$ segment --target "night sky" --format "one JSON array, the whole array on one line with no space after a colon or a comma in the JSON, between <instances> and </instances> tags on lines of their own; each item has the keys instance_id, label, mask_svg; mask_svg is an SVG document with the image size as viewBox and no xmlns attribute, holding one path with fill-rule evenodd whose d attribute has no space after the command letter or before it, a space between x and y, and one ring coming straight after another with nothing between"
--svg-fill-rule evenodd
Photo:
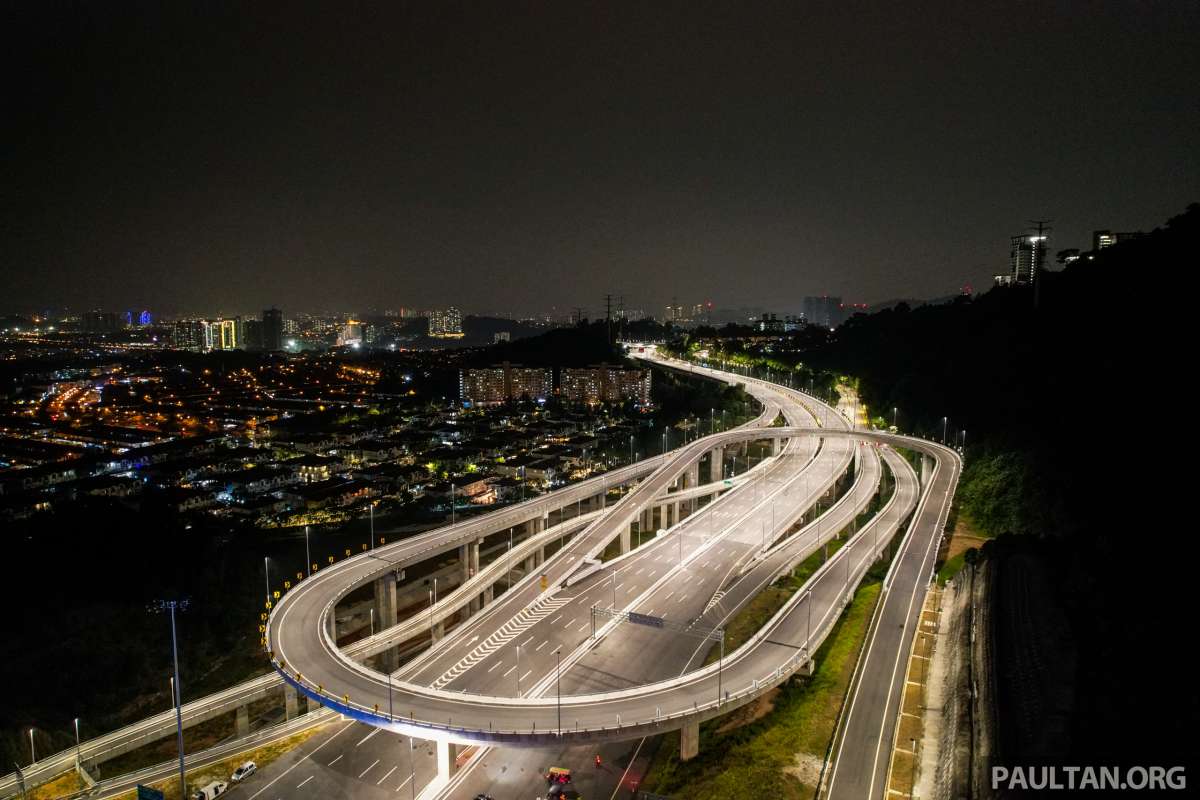
<instances>
[{"instance_id":1,"label":"night sky","mask_svg":"<svg viewBox=\"0 0 1200 800\"><path fill-rule=\"evenodd\" d=\"M828 293L859 301L947 295L966 283L985 289L1007 262L1008 238L1038 216L1054 219L1053 249L1089 245L1093 228L1150 229L1200 197L1200 5L1194 2L773 4L617 3L328 4L323 10L294 3L26 2L6 3L4 45L15 62L6 72L0 310L23 311L52 307L244 312L275 304L287 310L358 310L456 304L470 311L519 314L580 306L596 316L605 292L624 293L627 306L658 314L670 299L791 311L803 295Z\"/></svg>"}]
</instances>

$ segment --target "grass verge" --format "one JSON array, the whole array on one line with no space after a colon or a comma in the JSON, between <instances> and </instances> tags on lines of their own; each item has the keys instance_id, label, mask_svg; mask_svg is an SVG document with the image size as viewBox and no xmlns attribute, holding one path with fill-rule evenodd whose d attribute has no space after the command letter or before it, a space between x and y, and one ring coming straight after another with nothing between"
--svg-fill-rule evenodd
<instances>
[{"instance_id":1,"label":"grass verge","mask_svg":"<svg viewBox=\"0 0 1200 800\"><path fill-rule=\"evenodd\" d=\"M771 797L789 800L811 797L857 655L881 590L879 578L873 574L857 591L851 604L815 656L815 673L810 677L795 676L757 702L728 717L718 718L701 726L699 755L685 764L678 759L678 732L666 734L642 785L647 791L678 797L702 797L708 800L738 800L766 790Z\"/></svg>"}]
</instances>

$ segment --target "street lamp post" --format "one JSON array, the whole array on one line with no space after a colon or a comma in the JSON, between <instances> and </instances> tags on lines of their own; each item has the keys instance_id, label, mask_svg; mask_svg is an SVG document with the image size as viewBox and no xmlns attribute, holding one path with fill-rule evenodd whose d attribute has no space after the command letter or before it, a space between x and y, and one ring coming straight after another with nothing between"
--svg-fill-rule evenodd
<instances>
[{"instance_id":1,"label":"street lamp post","mask_svg":"<svg viewBox=\"0 0 1200 800\"><path fill-rule=\"evenodd\" d=\"M374 502L369 506L370 526L370 549L373 550L375 545L374 522Z\"/></svg>"},{"instance_id":2,"label":"street lamp post","mask_svg":"<svg viewBox=\"0 0 1200 800\"><path fill-rule=\"evenodd\" d=\"M34 742L34 729L32 726L29 730L29 736L31 751L31 766L36 763L36 754Z\"/></svg>"},{"instance_id":3,"label":"street lamp post","mask_svg":"<svg viewBox=\"0 0 1200 800\"><path fill-rule=\"evenodd\" d=\"M948 420L948 416L943 416L943 429L942 444L945 444L946 440Z\"/></svg>"},{"instance_id":4,"label":"street lamp post","mask_svg":"<svg viewBox=\"0 0 1200 800\"><path fill-rule=\"evenodd\" d=\"M557 709L558 723L558 733L561 737L562 726L561 713L561 654L562 646L560 645L554 652L557 657L556 672Z\"/></svg>"},{"instance_id":5,"label":"street lamp post","mask_svg":"<svg viewBox=\"0 0 1200 800\"><path fill-rule=\"evenodd\" d=\"M307 575L311 577L311 558L309 542L309 525L305 525L306 562L306 567Z\"/></svg>"},{"instance_id":6,"label":"street lamp post","mask_svg":"<svg viewBox=\"0 0 1200 800\"><path fill-rule=\"evenodd\" d=\"M173 690L177 724L177 742L179 759L180 797L187 797L184 759L184 746L181 707L181 689L177 648L177 638L175 618L176 609L180 607L180 602L172 600L165 603L166 607L170 611L174 670Z\"/></svg>"},{"instance_id":7,"label":"street lamp post","mask_svg":"<svg viewBox=\"0 0 1200 800\"><path fill-rule=\"evenodd\" d=\"M409 735L410 774L410 778L411 794L412 800L415 800L416 796L415 789L415 764L413 750L413 739Z\"/></svg>"},{"instance_id":8,"label":"street lamp post","mask_svg":"<svg viewBox=\"0 0 1200 800\"><path fill-rule=\"evenodd\" d=\"M74 724L76 743L76 759L77 765L81 764L80 745L80 738L79 719L77 716L74 720Z\"/></svg>"},{"instance_id":9,"label":"street lamp post","mask_svg":"<svg viewBox=\"0 0 1200 800\"><path fill-rule=\"evenodd\" d=\"M516 647L516 685L517 697L521 698L520 679L521 675L520 670L520 653L521 647L519 643Z\"/></svg>"}]
</instances>

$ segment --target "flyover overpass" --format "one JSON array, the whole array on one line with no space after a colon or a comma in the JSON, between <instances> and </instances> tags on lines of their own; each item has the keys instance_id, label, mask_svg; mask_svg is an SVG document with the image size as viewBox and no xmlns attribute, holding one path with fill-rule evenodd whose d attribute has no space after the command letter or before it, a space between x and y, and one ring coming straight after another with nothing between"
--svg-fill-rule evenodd
<instances>
[{"instance_id":1,"label":"flyover overpass","mask_svg":"<svg viewBox=\"0 0 1200 800\"><path fill-rule=\"evenodd\" d=\"M671 453L636 462L505 509L406 538L387 547L403 546L412 563L456 551L464 564L478 553L478 542L483 536L507 529L518 530L522 539L512 553L514 558L527 557L542 544L576 532L580 523L564 516L587 503L593 516L580 519L591 520L609 491L630 485L654 472ZM295 691L273 672L184 704L181 710L185 728L238 710L240 730L247 704L283 691L290 720L297 708ZM173 734L176 724L174 709L169 709L117 730L82 742L77 752L82 763L101 763ZM663 497L662 507L694 502L729 490L755 477L756 473L738 475L725 482L697 485L695 470L684 481L678 497ZM36 785L76 767L75 747L42 758L23 770L27 785ZM489 573L444 598L439 598L434 610L436 621L441 623L472 602L467 598L472 586L480 586L476 603L483 603L483 584L493 575ZM353 658L367 658L389 639L404 635L406 630L387 627L374 637L348 646L344 652ZM782 407L772 390L753 391L762 404L762 412L742 427L760 427L773 423ZM18 789L15 773L0 777L0 796L7 796ZM554 514L562 521L557 525L547 525Z\"/></svg>"}]
</instances>

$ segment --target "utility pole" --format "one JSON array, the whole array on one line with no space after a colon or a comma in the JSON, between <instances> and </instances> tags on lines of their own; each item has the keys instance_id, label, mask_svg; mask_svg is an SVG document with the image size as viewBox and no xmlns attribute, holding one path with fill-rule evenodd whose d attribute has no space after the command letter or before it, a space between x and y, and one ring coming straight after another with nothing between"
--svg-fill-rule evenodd
<instances>
[{"instance_id":1,"label":"utility pole","mask_svg":"<svg viewBox=\"0 0 1200 800\"><path fill-rule=\"evenodd\" d=\"M604 296L605 308L605 315L608 343L611 344L613 340L612 335L612 318L613 296L612 294L607 294Z\"/></svg>"},{"instance_id":2,"label":"utility pole","mask_svg":"<svg viewBox=\"0 0 1200 800\"><path fill-rule=\"evenodd\" d=\"M1034 306L1036 310L1040 306L1040 292L1041 286L1040 273L1042 269L1042 261L1046 248L1047 235L1054 229L1048 227L1049 219L1030 220L1031 226L1036 226L1037 238L1032 256L1031 273L1031 279L1034 289Z\"/></svg>"}]
</instances>

